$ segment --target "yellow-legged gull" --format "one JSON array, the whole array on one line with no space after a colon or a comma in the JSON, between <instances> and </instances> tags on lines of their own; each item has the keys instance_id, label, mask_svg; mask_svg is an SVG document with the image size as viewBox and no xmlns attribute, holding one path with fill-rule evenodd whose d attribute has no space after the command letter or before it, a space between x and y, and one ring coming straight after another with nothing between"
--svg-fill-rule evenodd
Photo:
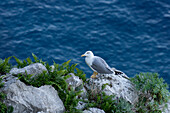
<instances>
[{"instance_id":1,"label":"yellow-legged gull","mask_svg":"<svg viewBox=\"0 0 170 113\"><path fill-rule=\"evenodd\" d=\"M89 51L85 52L85 54L81 55L81 57L86 56L85 61L88 66L94 71L93 76L92 74L91 78L96 78L96 76L98 73L103 74L110 74L114 73L114 72L105 61L105 60L98 56L93 56L95 55L91 52L93 51Z\"/></svg>"}]
</instances>

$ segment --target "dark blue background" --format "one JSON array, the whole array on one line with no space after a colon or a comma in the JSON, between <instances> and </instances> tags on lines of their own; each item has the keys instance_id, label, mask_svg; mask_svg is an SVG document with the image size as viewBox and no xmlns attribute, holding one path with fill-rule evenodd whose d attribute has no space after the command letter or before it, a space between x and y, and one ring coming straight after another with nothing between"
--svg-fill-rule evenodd
<instances>
[{"instance_id":1,"label":"dark blue background","mask_svg":"<svg viewBox=\"0 0 170 113\"><path fill-rule=\"evenodd\" d=\"M169 83L170 73L169 75L170 65L170 4L168 0L101 0L2 0L0 3L0 58L4 58L13 55L21 59L31 56L31 53L35 53L39 57L46 60L52 64L53 60L57 63L62 63L72 58L72 63L79 63L78 67L84 71L88 77L93 73L85 63L83 58L79 56L88 50L92 50L94 54L103 57L109 65L123 71L129 76L133 76L137 73L142 72L157 72ZM11 63L15 63L13 59Z\"/></svg>"}]
</instances>

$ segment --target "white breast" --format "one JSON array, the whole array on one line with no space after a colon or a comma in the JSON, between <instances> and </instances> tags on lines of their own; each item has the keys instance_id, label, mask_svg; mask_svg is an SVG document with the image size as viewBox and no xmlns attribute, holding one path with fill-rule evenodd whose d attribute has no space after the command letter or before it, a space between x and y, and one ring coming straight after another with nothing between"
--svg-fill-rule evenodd
<instances>
[{"instance_id":1,"label":"white breast","mask_svg":"<svg viewBox=\"0 0 170 113\"><path fill-rule=\"evenodd\" d=\"M91 57L87 57L86 56L85 61L87 64L87 65L91 66L92 64L93 58Z\"/></svg>"},{"instance_id":2,"label":"white breast","mask_svg":"<svg viewBox=\"0 0 170 113\"><path fill-rule=\"evenodd\" d=\"M96 72L91 66L93 61L93 57L86 57L85 60L86 64L94 71Z\"/></svg>"}]
</instances>

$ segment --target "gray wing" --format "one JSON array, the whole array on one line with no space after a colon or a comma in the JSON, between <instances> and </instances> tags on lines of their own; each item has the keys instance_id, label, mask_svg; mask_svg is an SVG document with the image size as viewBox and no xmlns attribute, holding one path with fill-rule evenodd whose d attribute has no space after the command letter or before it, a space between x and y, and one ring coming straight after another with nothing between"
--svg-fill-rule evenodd
<instances>
[{"instance_id":1,"label":"gray wing","mask_svg":"<svg viewBox=\"0 0 170 113\"><path fill-rule=\"evenodd\" d=\"M104 74L111 74L114 72L112 70L108 65L102 58L95 56L93 61L91 67L99 73Z\"/></svg>"}]
</instances>

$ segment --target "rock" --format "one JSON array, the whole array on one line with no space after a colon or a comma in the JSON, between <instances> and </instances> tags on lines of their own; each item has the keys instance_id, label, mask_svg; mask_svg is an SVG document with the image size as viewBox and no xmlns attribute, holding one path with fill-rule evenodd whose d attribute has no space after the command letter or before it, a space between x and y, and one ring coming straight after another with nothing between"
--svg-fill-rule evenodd
<instances>
[{"instance_id":1,"label":"rock","mask_svg":"<svg viewBox=\"0 0 170 113\"><path fill-rule=\"evenodd\" d=\"M0 90L0 91L5 90L7 90L11 84L16 82L17 80L18 82L18 77L15 77L10 74L6 74L8 75L3 75L3 79L2 83L4 83L4 85Z\"/></svg>"},{"instance_id":2,"label":"rock","mask_svg":"<svg viewBox=\"0 0 170 113\"><path fill-rule=\"evenodd\" d=\"M81 90L82 92L80 96L80 99L86 99L87 97L87 92L85 88L83 87Z\"/></svg>"},{"instance_id":3,"label":"rock","mask_svg":"<svg viewBox=\"0 0 170 113\"><path fill-rule=\"evenodd\" d=\"M91 78L89 79L87 84L85 84L86 88L93 93L97 93L96 94L100 93L104 91L106 95L114 95L119 98L121 97L133 104L136 102L137 102L138 98L137 91L136 92L135 88L129 80L124 77L127 76L123 73L119 75L111 74L98 74L96 79ZM102 90L102 86L105 84L107 84L105 88L103 89Z\"/></svg>"},{"instance_id":4,"label":"rock","mask_svg":"<svg viewBox=\"0 0 170 113\"><path fill-rule=\"evenodd\" d=\"M22 74L26 75L26 72L28 74L32 74L33 76L33 77L37 75L42 73L43 71L47 71L46 67L42 64L40 63L35 63L30 65L29 65L23 68L17 69L19 68L13 68L10 70L10 74L15 75Z\"/></svg>"},{"instance_id":5,"label":"rock","mask_svg":"<svg viewBox=\"0 0 170 113\"><path fill-rule=\"evenodd\" d=\"M9 106L13 106L14 108L14 113L38 113L36 112L43 113L62 113L65 111L65 107L64 107L63 103L59 97L57 92L52 86L48 85L42 86L38 88L31 86L27 86L22 82L19 80L15 80L17 81L13 83L9 85L8 84L8 88L4 88L3 92L7 95L7 99L3 101L5 102L5 104Z\"/></svg>"},{"instance_id":6,"label":"rock","mask_svg":"<svg viewBox=\"0 0 170 113\"><path fill-rule=\"evenodd\" d=\"M80 79L79 78L79 77L74 75L73 73L71 73L67 74L72 76L68 78L67 77L66 81L68 84L68 85L72 86L73 89L76 90L82 89L83 85L83 81Z\"/></svg>"},{"instance_id":7,"label":"rock","mask_svg":"<svg viewBox=\"0 0 170 113\"><path fill-rule=\"evenodd\" d=\"M71 73L67 74L72 76L68 78L67 77L66 81L70 87L71 85L72 87L75 91L80 91L81 90L82 91L81 96L82 98L86 98L87 96L87 92L85 88L83 86L83 82L80 78L79 80L79 77L74 75L73 73Z\"/></svg>"},{"instance_id":8,"label":"rock","mask_svg":"<svg viewBox=\"0 0 170 113\"><path fill-rule=\"evenodd\" d=\"M81 110L84 109L87 103L85 103L81 101L79 101L77 106L74 108L79 109Z\"/></svg>"},{"instance_id":9,"label":"rock","mask_svg":"<svg viewBox=\"0 0 170 113\"><path fill-rule=\"evenodd\" d=\"M53 72L55 67L54 66L54 65L49 66L51 67L51 72Z\"/></svg>"},{"instance_id":10,"label":"rock","mask_svg":"<svg viewBox=\"0 0 170 113\"><path fill-rule=\"evenodd\" d=\"M84 110L83 113L106 113L104 111L98 108L89 108L89 110Z\"/></svg>"}]
</instances>

